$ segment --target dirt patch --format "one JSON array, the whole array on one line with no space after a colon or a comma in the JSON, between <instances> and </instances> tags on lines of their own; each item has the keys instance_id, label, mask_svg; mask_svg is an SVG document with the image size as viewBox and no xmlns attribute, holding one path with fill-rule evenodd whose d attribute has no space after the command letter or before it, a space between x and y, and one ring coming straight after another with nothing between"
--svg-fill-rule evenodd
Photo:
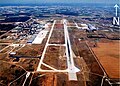
<instances>
[{"instance_id":1,"label":"dirt patch","mask_svg":"<svg viewBox=\"0 0 120 86\"><path fill-rule=\"evenodd\" d=\"M56 74L54 73L37 73L39 74L35 74L33 77L32 81L31 86L57 86L56 83L57 85L56 81L57 83L56 79L57 80Z\"/></svg>"}]
</instances>

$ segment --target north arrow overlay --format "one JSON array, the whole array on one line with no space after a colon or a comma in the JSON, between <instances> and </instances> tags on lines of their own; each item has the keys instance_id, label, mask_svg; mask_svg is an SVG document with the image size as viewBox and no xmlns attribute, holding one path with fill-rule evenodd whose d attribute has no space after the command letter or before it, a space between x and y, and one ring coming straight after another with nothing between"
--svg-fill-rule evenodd
<instances>
[{"instance_id":1,"label":"north arrow overlay","mask_svg":"<svg viewBox=\"0 0 120 86\"><path fill-rule=\"evenodd\" d=\"M117 4L114 6L116 10L116 17L117 15L117 11L119 7Z\"/></svg>"}]
</instances>

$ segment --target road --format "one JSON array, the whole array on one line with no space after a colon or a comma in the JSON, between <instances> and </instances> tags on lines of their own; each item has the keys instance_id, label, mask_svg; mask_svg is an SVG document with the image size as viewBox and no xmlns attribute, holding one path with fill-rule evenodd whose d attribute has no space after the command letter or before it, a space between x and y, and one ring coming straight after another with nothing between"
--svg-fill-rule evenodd
<instances>
[{"instance_id":1,"label":"road","mask_svg":"<svg viewBox=\"0 0 120 86\"><path fill-rule=\"evenodd\" d=\"M9 47L11 46L9 45L4 48L0 50L0 53L4 50L8 48Z\"/></svg>"},{"instance_id":2,"label":"road","mask_svg":"<svg viewBox=\"0 0 120 86\"><path fill-rule=\"evenodd\" d=\"M67 59L68 69L69 71L68 72L69 80L77 80L77 76L76 72L81 71L77 68L76 68L74 63L72 50L71 47L71 45L69 35L67 25L67 20L64 19L63 21L64 27L64 34L65 32L64 36L65 34L65 39L66 51L66 55Z\"/></svg>"},{"instance_id":3,"label":"road","mask_svg":"<svg viewBox=\"0 0 120 86\"><path fill-rule=\"evenodd\" d=\"M25 86L25 84L27 80L30 75L30 72L27 72L26 77L24 81L22 86Z\"/></svg>"}]
</instances>

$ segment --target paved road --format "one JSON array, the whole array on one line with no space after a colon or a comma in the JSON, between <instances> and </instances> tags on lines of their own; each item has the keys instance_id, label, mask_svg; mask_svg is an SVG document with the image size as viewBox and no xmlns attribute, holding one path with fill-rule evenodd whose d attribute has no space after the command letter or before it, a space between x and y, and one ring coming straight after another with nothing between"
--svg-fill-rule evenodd
<instances>
[{"instance_id":1,"label":"paved road","mask_svg":"<svg viewBox=\"0 0 120 86\"><path fill-rule=\"evenodd\" d=\"M30 72L27 72L26 77L24 81L22 86L25 86L25 84L27 80L30 75Z\"/></svg>"}]
</instances>

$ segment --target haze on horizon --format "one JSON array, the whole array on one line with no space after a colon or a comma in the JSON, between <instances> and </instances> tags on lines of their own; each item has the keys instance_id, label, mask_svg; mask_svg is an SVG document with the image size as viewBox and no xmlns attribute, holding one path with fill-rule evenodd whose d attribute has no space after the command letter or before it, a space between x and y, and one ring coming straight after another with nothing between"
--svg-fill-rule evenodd
<instances>
[{"instance_id":1,"label":"haze on horizon","mask_svg":"<svg viewBox=\"0 0 120 86\"><path fill-rule=\"evenodd\" d=\"M0 4L36 4L49 3L69 3L67 4L72 3L98 3L111 4L119 4L120 0L113 0L115 1L111 0L8 0L10 1L6 0L0 0Z\"/></svg>"}]
</instances>

